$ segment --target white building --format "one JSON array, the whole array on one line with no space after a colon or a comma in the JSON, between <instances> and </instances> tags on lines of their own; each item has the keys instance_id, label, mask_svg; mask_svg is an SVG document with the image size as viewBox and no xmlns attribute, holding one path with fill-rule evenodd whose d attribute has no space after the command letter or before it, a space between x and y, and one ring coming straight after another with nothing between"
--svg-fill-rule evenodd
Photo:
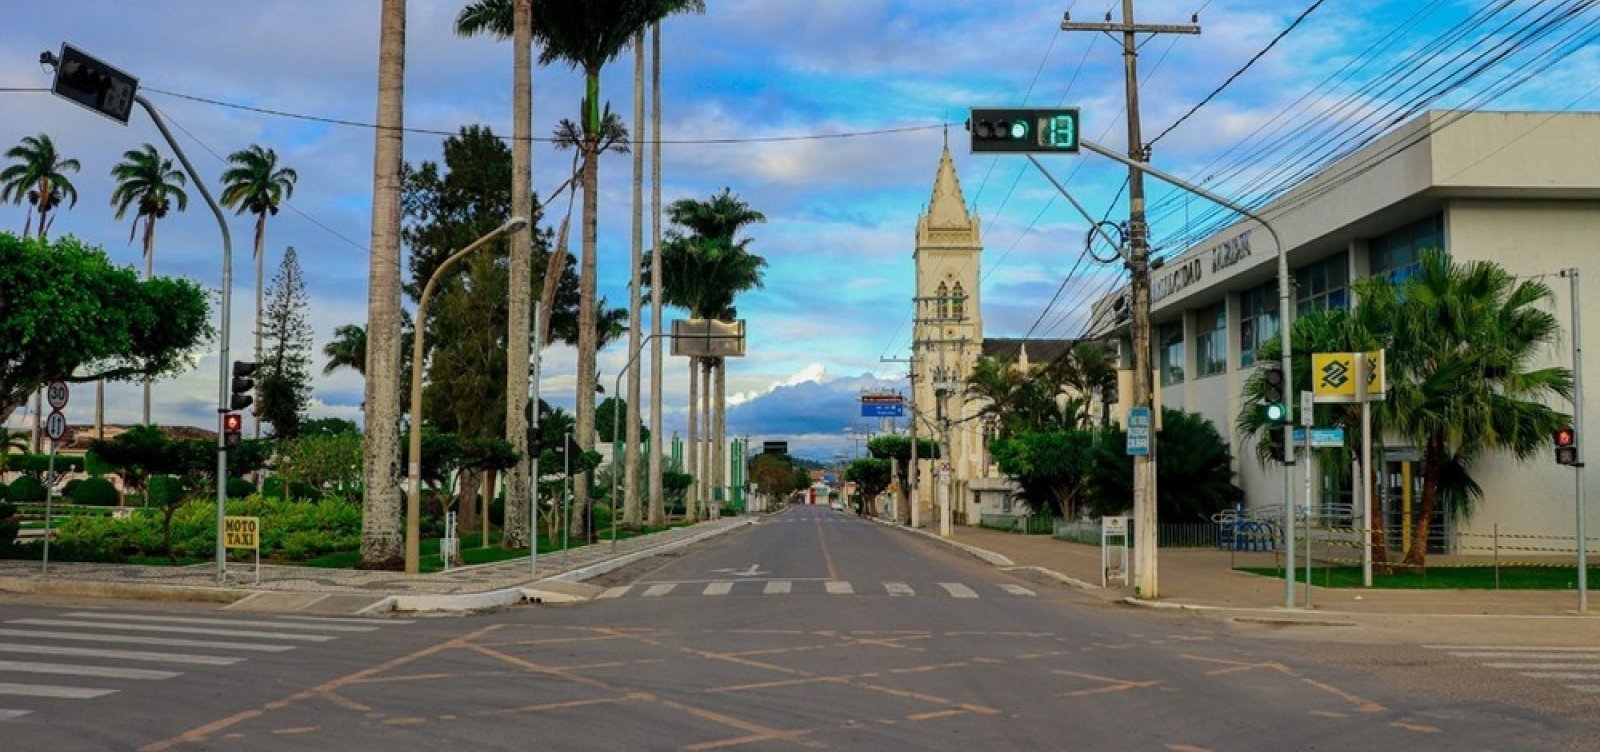
<instances>
[{"instance_id":1,"label":"white building","mask_svg":"<svg viewBox=\"0 0 1600 752\"><path fill-rule=\"evenodd\" d=\"M1457 261L1489 260L1522 277L1542 275L1555 294L1552 310L1564 332L1539 365L1571 366L1569 283L1556 275L1564 268L1578 267L1585 282L1582 318L1600 329L1600 182L1600 113L1467 113L1439 111L1423 115L1323 170L1260 211L1281 237L1294 278L1297 310L1351 306L1350 282L1371 275L1405 276L1425 248L1443 248ZM1241 220L1174 256L1152 274L1152 363L1158 366L1161 404L1207 416L1230 442L1240 483L1251 506L1281 505L1284 493L1281 465L1261 463L1233 428L1255 347L1277 333L1276 259L1269 235L1254 221ZM1483 455L1470 469L1485 493L1469 519L1436 510L1434 551L1451 551L1462 534L1511 533L1572 536L1574 527L1574 470L1556 465L1549 451L1525 463L1503 454ZM1420 502L1420 452L1392 443L1382 456L1380 492L1389 526L1406 520ZM1100 334L1120 335L1128 353L1127 320L1115 311L1123 291L1096 302L1092 313ZM1591 381L1600 377L1600 347L1589 347L1582 364ZM1584 417L1587 426L1600 431L1600 399L1590 399ZM1324 501L1349 492L1347 481L1318 489ZM1600 498L1600 474L1587 474L1586 494ZM1570 412L1569 403L1551 405ZM1397 531L1390 543L1403 543Z\"/></svg>"}]
</instances>

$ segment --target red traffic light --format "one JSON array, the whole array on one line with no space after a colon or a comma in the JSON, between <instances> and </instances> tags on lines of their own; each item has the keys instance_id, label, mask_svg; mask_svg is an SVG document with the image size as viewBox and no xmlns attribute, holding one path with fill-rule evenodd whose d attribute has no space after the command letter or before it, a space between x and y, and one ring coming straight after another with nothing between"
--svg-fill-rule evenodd
<instances>
[{"instance_id":1,"label":"red traffic light","mask_svg":"<svg viewBox=\"0 0 1600 752\"><path fill-rule=\"evenodd\" d=\"M1575 445L1576 441L1576 436L1574 428L1567 426L1556 430L1554 434L1554 442L1557 447L1570 447Z\"/></svg>"},{"instance_id":2,"label":"red traffic light","mask_svg":"<svg viewBox=\"0 0 1600 752\"><path fill-rule=\"evenodd\" d=\"M228 432L237 432L242 431L242 416L238 413L230 413L225 414L223 422L224 430Z\"/></svg>"}]
</instances>

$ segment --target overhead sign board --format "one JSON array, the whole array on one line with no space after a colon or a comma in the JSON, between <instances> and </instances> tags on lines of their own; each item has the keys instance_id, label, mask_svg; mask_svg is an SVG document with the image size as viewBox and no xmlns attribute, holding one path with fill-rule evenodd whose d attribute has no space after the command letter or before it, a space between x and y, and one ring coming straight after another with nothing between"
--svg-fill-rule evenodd
<instances>
[{"instance_id":1,"label":"overhead sign board","mask_svg":"<svg viewBox=\"0 0 1600 752\"><path fill-rule=\"evenodd\" d=\"M1309 429L1311 433L1310 438L1312 448L1337 448L1345 446L1345 432L1343 428L1313 428ZM1293 431L1293 441L1296 446L1305 445L1307 428L1295 427Z\"/></svg>"},{"instance_id":2,"label":"overhead sign board","mask_svg":"<svg viewBox=\"0 0 1600 752\"><path fill-rule=\"evenodd\" d=\"M671 352L673 356L718 358L731 357L743 357L745 353L745 324L744 320L724 321L712 319L686 319L672 321L672 339Z\"/></svg>"},{"instance_id":3,"label":"overhead sign board","mask_svg":"<svg viewBox=\"0 0 1600 752\"><path fill-rule=\"evenodd\" d=\"M1149 454L1150 444L1151 414L1150 408L1143 406L1129 407L1127 425L1126 453L1130 455L1143 456Z\"/></svg>"},{"instance_id":4,"label":"overhead sign board","mask_svg":"<svg viewBox=\"0 0 1600 752\"><path fill-rule=\"evenodd\" d=\"M1353 403L1359 401L1358 390L1358 353L1346 352L1342 353L1313 353L1312 358L1312 389L1316 403ZM1382 400L1386 395L1387 387L1385 351L1380 350L1367 353L1366 393L1369 400Z\"/></svg>"},{"instance_id":5,"label":"overhead sign board","mask_svg":"<svg viewBox=\"0 0 1600 752\"><path fill-rule=\"evenodd\" d=\"M904 417L904 396L897 394L889 393L887 394L863 394L860 399L861 409L861 417Z\"/></svg>"},{"instance_id":6,"label":"overhead sign board","mask_svg":"<svg viewBox=\"0 0 1600 752\"><path fill-rule=\"evenodd\" d=\"M763 453L774 454L787 454L788 450L788 446L787 441L763 441Z\"/></svg>"}]
</instances>

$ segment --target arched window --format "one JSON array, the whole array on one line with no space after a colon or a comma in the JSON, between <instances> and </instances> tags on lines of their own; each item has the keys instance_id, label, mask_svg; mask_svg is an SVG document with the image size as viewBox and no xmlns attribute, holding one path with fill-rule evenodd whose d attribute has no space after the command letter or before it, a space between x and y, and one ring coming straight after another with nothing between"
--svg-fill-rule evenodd
<instances>
[{"instance_id":1,"label":"arched window","mask_svg":"<svg viewBox=\"0 0 1600 752\"><path fill-rule=\"evenodd\" d=\"M949 289L945 283L941 282L937 290L936 297L936 317L941 319L950 317L950 306Z\"/></svg>"},{"instance_id":2,"label":"arched window","mask_svg":"<svg viewBox=\"0 0 1600 752\"><path fill-rule=\"evenodd\" d=\"M951 313L950 318L961 319L965 319L965 294L961 283L957 282L952 290L951 299Z\"/></svg>"}]
</instances>

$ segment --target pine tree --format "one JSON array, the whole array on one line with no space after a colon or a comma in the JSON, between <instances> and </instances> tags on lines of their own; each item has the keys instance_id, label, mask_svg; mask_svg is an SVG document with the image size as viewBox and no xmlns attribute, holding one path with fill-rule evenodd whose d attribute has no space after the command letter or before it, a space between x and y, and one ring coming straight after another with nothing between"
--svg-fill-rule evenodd
<instances>
[{"instance_id":1,"label":"pine tree","mask_svg":"<svg viewBox=\"0 0 1600 752\"><path fill-rule=\"evenodd\" d=\"M303 274L294 249L289 247L267 293L269 300L264 316L262 337L266 342L260 369L257 412L259 419L271 424L275 438L290 438L298 435L311 396L310 365L313 334L307 321L308 300Z\"/></svg>"}]
</instances>

